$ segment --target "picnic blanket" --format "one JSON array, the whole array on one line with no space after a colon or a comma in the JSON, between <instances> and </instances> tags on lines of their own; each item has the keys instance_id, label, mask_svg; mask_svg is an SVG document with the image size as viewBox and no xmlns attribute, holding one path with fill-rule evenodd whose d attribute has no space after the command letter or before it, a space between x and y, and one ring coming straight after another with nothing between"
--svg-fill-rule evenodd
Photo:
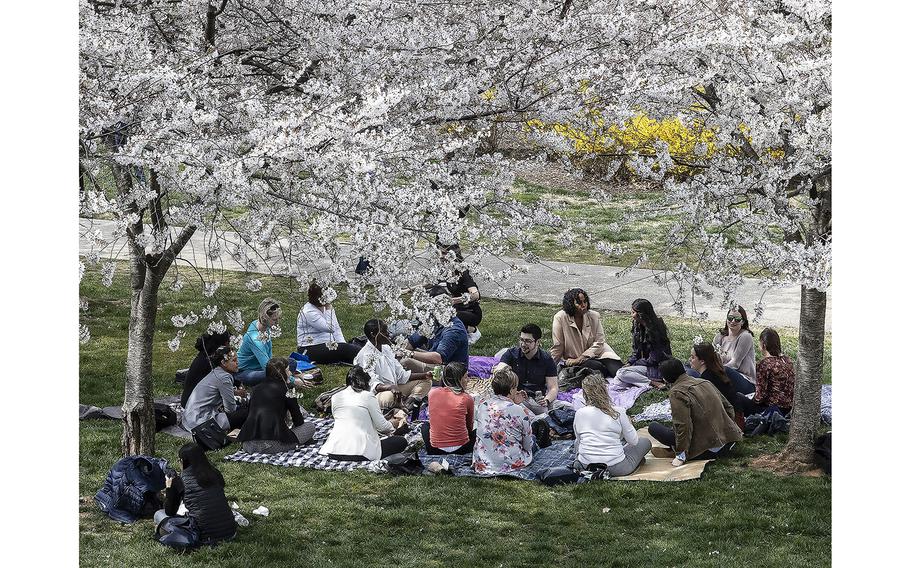
<instances>
[{"instance_id":1,"label":"picnic blanket","mask_svg":"<svg viewBox=\"0 0 910 568\"><path fill-rule=\"evenodd\" d=\"M318 453L325 442L334 424L334 419L328 418L318 418L307 416L304 421L313 423L316 428L313 441L292 451L274 454L248 453L240 450L222 459L229 461L266 464L287 467L301 467L331 471L351 471L357 469L365 469L376 472L384 471L383 460L358 462L348 461L339 461ZM415 422L410 432L405 436L410 443L420 437L419 429L420 424Z\"/></svg>"},{"instance_id":2,"label":"picnic blanket","mask_svg":"<svg viewBox=\"0 0 910 568\"><path fill-rule=\"evenodd\" d=\"M617 384L609 383L607 389L613 405L627 409L632 407L640 395L651 388L649 385L633 385L617 382ZM557 394L557 400L561 400L572 403L573 409L577 410L584 406L584 399L580 388L575 388Z\"/></svg>"},{"instance_id":3,"label":"picnic blanket","mask_svg":"<svg viewBox=\"0 0 910 568\"><path fill-rule=\"evenodd\" d=\"M492 373L492 368L500 361L499 357L493 356L469 356L468 375L471 377L476 377L484 379L489 378Z\"/></svg>"},{"instance_id":4,"label":"picnic blanket","mask_svg":"<svg viewBox=\"0 0 910 568\"><path fill-rule=\"evenodd\" d=\"M672 458L657 458L649 452L644 463L631 475L611 478L620 481L658 481L662 482L677 481L685 481L699 478L702 474L708 463L716 460L697 460L688 462L681 466L676 467L672 465ZM648 434L647 428L642 428L637 431L639 436L651 440L653 447L669 449Z\"/></svg>"},{"instance_id":5,"label":"picnic blanket","mask_svg":"<svg viewBox=\"0 0 910 568\"><path fill-rule=\"evenodd\" d=\"M652 404L644 408L642 412L633 417L633 420L638 422L645 421L672 421L669 399ZM821 421L828 425L832 425L832 385L822 385L821 396Z\"/></svg>"},{"instance_id":6,"label":"picnic blanket","mask_svg":"<svg viewBox=\"0 0 910 568\"><path fill-rule=\"evenodd\" d=\"M552 467L571 466L574 461L574 442L570 440L556 440L549 447L541 449L534 455L531 464L521 469L507 473L499 474L499 476L512 477L527 480L536 480L541 472ZM418 456L425 467L434 462L442 463L444 459L448 462L450 471L457 477L492 477L488 475L479 475L471 469L472 454L460 455L427 455L424 450L420 450Z\"/></svg>"}]
</instances>

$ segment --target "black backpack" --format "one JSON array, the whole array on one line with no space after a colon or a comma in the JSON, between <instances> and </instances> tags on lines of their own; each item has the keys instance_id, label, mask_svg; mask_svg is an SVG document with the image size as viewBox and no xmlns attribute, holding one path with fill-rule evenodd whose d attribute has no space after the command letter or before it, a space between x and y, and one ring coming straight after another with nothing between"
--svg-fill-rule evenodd
<instances>
[{"instance_id":1,"label":"black backpack","mask_svg":"<svg viewBox=\"0 0 910 568\"><path fill-rule=\"evenodd\" d=\"M832 449L831 432L828 432L821 435L816 439L814 444L815 456L815 460L817 465L822 468L825 473L829 475L831 474L831 463Z\"/></svg>"}]
</instances>

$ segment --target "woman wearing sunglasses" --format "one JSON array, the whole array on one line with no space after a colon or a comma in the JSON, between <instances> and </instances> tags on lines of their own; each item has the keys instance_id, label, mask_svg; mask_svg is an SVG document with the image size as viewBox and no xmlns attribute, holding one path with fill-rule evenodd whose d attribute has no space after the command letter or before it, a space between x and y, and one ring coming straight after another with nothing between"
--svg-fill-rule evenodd
<instances>
[{"instance_id":1,"label":"woman wearing sunglasses","mask_svg":"<svg viewBox=\"0 0 910 568\"><path fill-rule=\"evenodd\" d=\"M737 391L743 394L749 394L755 392L756 360L754 339L749 327L746 311L739 305L731 307L727 315L726 324L713 339L713 343L717 348L718 353L725 368L725 372L734 384Z\"/></svg>"}]
</instances>

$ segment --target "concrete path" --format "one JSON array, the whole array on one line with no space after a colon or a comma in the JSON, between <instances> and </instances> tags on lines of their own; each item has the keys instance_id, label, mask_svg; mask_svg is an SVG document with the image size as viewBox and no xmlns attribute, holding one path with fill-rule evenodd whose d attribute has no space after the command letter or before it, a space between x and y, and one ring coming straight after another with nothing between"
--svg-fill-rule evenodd
<instances>
[{"instance_id":1,"label":"concrete path","mask_svg":"<svg viewBox=\"0 0 910 568\"><path fill-rule=\"evenodd\" d=\"M529 286L523 300L551 304L560 304L565 290L574 287L584 288L590 295L595 309L628 312L633 300L640 297L650 299L659 315L676 315L672 307L672 298L665 288L654 282L655 271L646 269L634 269L620 277L615 276L624 268L546 261L542 264L528 264L520 259L486 257L481 259L483 265L493 271L503 270L504 262L528 266L528 272L516 275L502 286L507 287L519 282ZM794 286L766 291L762 297L763 290L756 279L747 279L746 284L739 289L737 299L751 315L758 300L763 299L765 309L763 317L756 324L798 328L800 287ZM113 233L115 222L80 218L80 256L92 252L91 233L98 230L108 239ZM178 263L191 263L197 266L212 266L213 262L205 257L204 236L197 233L181 254ZM725 316L725 310L716 306L717 300L707 301L702 300L698 310L707 312L710 320L720 322ZM213 263L217 268L233 271L241 271L242 267L227 254L227 246L222 246L222 255ZM125 240L105 249L104 257L127 259L129 255ZM487 288L486 283L480 283L482 296L518 299L504 289ZM826 321L826 329L831 330L832 293L829 288ZM288 272L281 265L281 255L274 255L274 271L284 273ZM226 233L224 239L230 243L238 241L236 234ZM723 296L714 289L717 299Z\"/></svg>"}]
</instances>

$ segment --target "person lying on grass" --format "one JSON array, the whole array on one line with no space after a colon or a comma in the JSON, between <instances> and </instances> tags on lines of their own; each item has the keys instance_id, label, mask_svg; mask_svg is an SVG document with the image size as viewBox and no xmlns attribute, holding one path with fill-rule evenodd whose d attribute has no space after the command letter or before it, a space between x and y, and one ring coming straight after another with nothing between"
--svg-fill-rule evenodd
<instances>
[{"instance_id":1,"label":"person lying on grass","mask_svg":"<svg viewBox=\"0 0 910 568\"><path fill-rule=\"evenodd\" d=\"M181 425L190 432L199 425L213 418L225 432L241 427L246 419L249 409L247 404L238 405L236 397L244 398L247 394L243 386L234 389L234 375L238 370L237 355L231 348L222 346L216 350L210 361L213 370L196 385L189 398L185 409L181 416Z\"/></svg>"},{"instance_id":2,"label":"person lying on grass","mask_svg":"<svg viewBox=\"0 0 910 568\"><path fill-rule=\"evenodd\" d=\"M467 368L462 362L452 362L445 366L442 375L442 386L430 390L428 398L429 421L423 423L421 431L427 454L435 455L442 454L467 454L473 451L476 438L474 427L474 418L475 410L473 397L465 392L467 384Z\"/></svg>"},{"instance_id":3,"label":"person lying on grass","mask_svg":"<svg viewBox=\"0 0 910 568\"><path fill-rule=\"evenodd\" d=\"M288 382L291 376L288 359L277 357L269 360L266 369L266 379L252 389L248 417L243 426L237 439L242 445L243 451L250 453L280 453L295 449L298 444L304 444L312 440L315 433L315 425L305 421L296 397L288 397ZM289 428L286 423L286 417L289 412L291 417L293 428Z\"/></svg>"},{"instance_id":4,"label":"person lying on grass","mask_svg":"<svg viewBox=\"0 0 910 568\"><path fill-rule=\"evenodd\" d=\"M582 388L587 404L576 412L573 427L576 439L575 445L577 456L575 467L580 470L589 470L593 468L605 468L611 477L630 475L643 463L647 453L651 448L651 441L638 435L626 413L625 408L613 406L604 381L599 375L589 375L582 380Z\"/></svg>"},{"instance_id":5,"label":"person lying on grass","mask_svg":"<svg viewBox=\"0 0 910 568\"><path fill-rule=\"evenodd\" d=\"M715 458L723 452L728 452L736 442L742 440L742 432L735 422L734 408L709 381L687 375L682 363L678 359L672 358L660 363L659 371L663 379L670 384L669 394L673 428L653 421L648 427L649 434L664 445L669 446L676 455L672 464L679 467L688 461Z\"/></svg>"},{"instance_id":6,"label":"person lying on grass","mask_svg":"<svg viewBox=\"0 0 910 568\"><path fill-rule=\"evenodd\" d=\"M204 544L215 544L235 537L237 526L224 492L225 482L221 473L209 461L201 447L195 443L187 443L180 448L178 455L182 464L182 475L177 475L170 469L165 475L165 497L164 508L155 512L154 521L156 527L168 517L176 516L182 500L187 510L187 516L193 517L200 532L200 542Z\"/></svg>"},{"instance_id":7,"label":"person lying on grass","mask_svg":"<svg viewBox=\"0 0 910 568\"><path fill-rule=\"evenodd\" d=\"M405 399L404 407L408 408L411 402L407 398L423 399L430 390L432 383L432 372L407 371L395 357L386 322L378 319L369 319L364 326L364 334L368 341L354 359L354 364L363 367L370 375L370 391L375 394L383 410L393 407L401 396Z\"/></svg>"}]
</instances>

